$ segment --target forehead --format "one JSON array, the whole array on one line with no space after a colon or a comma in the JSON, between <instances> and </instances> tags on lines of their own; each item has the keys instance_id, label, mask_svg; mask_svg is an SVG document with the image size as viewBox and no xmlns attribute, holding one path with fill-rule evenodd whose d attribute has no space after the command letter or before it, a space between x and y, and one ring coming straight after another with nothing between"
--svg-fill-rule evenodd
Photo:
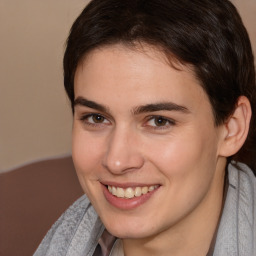
<instances>
[{"instance_id":1,"label":"forehead","mask_svg":"<svg viewBox=\"0 0 256 256\"><path fill-rule=\"evenodd\" d=\"M208 98L196 77L192 68L181 64L175 60L171 63L161 51L153 47L145 45L135 48L127 47L123 45L112 45L93 50L82 60L78 66L75 76L75 98L81 96L86 96L95 101L113 102L120 104L120 100L123 100L123 103L137 104L147 104L154 101L172 101L178 104L185 104L189 107L194 107L199 104L204 102L208 105L210 104Z\"/></svg>"}]
</instances>

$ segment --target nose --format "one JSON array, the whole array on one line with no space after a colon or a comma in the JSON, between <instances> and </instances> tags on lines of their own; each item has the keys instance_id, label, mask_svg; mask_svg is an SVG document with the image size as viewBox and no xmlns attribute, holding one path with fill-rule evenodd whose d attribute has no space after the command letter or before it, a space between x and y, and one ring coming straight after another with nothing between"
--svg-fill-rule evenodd
<instances>
[{"instance_id":1,"label":"nose","mask_svg":"<svg viewBox=\"0 0 256 256\"><path fill-rule=\"evenodd\" d=\"M123 129L115 129L109 136L107 143L106 151L105 155L103 159L103 166L109 170L112 174L119 175L131 171L137 170L141 168L144 163L144 159L141 152L140 153L140 148L138 138L134 132Z\"/></svg>"}]
</instances>

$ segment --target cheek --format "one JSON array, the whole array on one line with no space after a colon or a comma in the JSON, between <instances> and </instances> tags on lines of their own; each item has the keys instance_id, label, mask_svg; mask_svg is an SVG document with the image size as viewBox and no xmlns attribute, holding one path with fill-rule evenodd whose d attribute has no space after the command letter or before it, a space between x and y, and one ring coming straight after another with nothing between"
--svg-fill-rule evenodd
<instances>
[{"instance_id":1,"label":"cheek","mask_svg":"<svg viewBox=\"0 0 256 256\"><path fill-rule=\"evenodd\" d=\"M154 151L149 152L149 157L150 161L155 163L160 171L171 180L180 181L182 184L189 183L185 185L196 183L204 182L211 177L215 169L216 161L216 154L217 148L215 139L209 138L206 133L204 135L204 131L198 132L190 132L181 136L178 136L169 140L164 141L153 146ZM198 179L198 177L202 177L202 179Z\"/></svg>"},{"instance_id":2,"label":"cheek","mask_svg":"<svg viewBox=\"0 0 256 256\"><path fill-rule=\"evenodd\" d=\"M96 167L101 164L102 154L102 147L101 143L91 136L89 136L84 132L80 132L75 130L73 131L72 140L72 154L73 160L78 176L82 175L87 177L88 176L97 174L97 170L100 169Z\"/></svg>"},{"instance_id":3,"label":"cheek","mask_svg":"<svg viewBox=\"0 0 256 256\"><path fill-rule=\"evenodd\" d=\"M193 136L185 137L185 136L181 139L176 139L171 142L164 142L160 147L154 144L154 154L152 151L150 158L150 162L153 162L159 172L165 177L164 182L165 195L168 195L168 200L166 201L167 211L175 205L175 210L173 210L175 216L183 216L183 214L194 209L206 194L209 189L214 176L216 164L216 147L214 141L207 141L206 137L199 137Z\"/></svg>"},{"instance_id":4,"label":"cheek","mask_svg":"<svg viewBox=\"0 0 256 256\"><path fill-rule=\"evenodd\" d=\"M102 148L92 136L88 136L84 131L79 131L73 130L72 139L72 156L76 172L81 186L83 190L93 204L95 205L95 198L101 198L98 194L100 190L99 187L98 177L100 176L101 168L102 151L101 148Z\"/></svg>"}]
</instances>

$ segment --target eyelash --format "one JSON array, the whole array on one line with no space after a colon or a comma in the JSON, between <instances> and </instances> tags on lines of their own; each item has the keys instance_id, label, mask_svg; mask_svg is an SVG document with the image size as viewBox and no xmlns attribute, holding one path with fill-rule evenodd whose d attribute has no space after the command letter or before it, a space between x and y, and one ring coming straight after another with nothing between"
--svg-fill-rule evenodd
<instances>
[{"instance_id":1,"label":"eyelash","mask_svg":"<svg viewBox=\"0 0 256 256\"><path fill-rule=\"evenodd\" d=\"M160 115L154 115L147 117L145 124L142 126L152 129L157 130L161 130L170 128L172 126L176 125L176 122L172 119L166 118ZM99 127L103 125L109 125L110 123L110 121L102 115L97 113L92 113L84 115L79 119L86 125L95 127ZM148 125L149 122L152 121L156 122L157 119L161 119L164 124L164 125L160 126L162 125L156 126L158 125ZM99 122L100 123L95 122L91 122L87 120L90 118L94 118L95 117L103 118L103 122ZM103 123L107 120L108 123Z\"/></svg>"},{"instance_id":2,"label":"eyelash","mask_svg":"<svg viewBox=\"0 0 256 256\"><path fill-rule=\"evenodd\" d=\"M156 116L155 115L153 116L148 117L146 123L149 123L151 121L155 122L158 119L162 119L163 122L166 122L163 126L159 125L161 126L154 125L156 126L150 125L145 124L144 126L150 127L152 129L157 130L161 130L170 128L172 126L176 125L176 122L172 119L166 118L160 115Z\"/></svg>"},{"instance_id":3,"label":"eyelash","mask_svg":"<svg viewBox=\"0 0 256 256\"><path fill-rule=\"evenodd\" d=\"M102 125L106 125L107 124L103 122L106 120L109 120L102 115L97 113L90 113L92 114L87 114L82 116L80 119L85 125L93 126L94 127L98 127ZM89 122L88 120L89 118L93 118L94 117L99 117L104 119L105 120L101 123L100 121L99 123L95 122ZM109 121L108 121L109 123L111 122Z\"/></svg>"}]
</instances>

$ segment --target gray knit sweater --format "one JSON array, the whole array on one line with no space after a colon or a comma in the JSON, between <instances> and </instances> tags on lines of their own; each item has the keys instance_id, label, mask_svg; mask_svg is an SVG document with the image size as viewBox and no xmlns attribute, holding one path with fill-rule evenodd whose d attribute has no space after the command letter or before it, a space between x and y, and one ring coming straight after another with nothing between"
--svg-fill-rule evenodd
<instances>
[{"instance_id":1,"label":"gray knit sweater","mask_svg":"<svg viewBox=\"0 0 256 256\"><path fill-rule=\"evenodd\" d=\"M256 180L252 171L246 165L239 163L236 168L232 163L228 167L228 178L229 184L225 203L220 223L218 230L216 242L214 250L214 256L256 256ZM104 229L103 225L86 196L82 196L62 215L49 231L41 243L34 255L35 256L92 256L98 243L98 241Z\"/></svg>"}]
</instances>

